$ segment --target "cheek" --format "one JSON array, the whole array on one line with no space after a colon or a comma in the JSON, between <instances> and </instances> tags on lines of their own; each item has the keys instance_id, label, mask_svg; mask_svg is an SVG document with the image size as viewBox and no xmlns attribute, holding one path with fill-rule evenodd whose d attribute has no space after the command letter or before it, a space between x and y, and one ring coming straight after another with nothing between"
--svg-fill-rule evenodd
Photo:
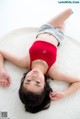
<instances>
[{"instance_id":1,"label":"cheek","mask_svg":"<svg viewBox=\"0 0 80 119\"><path fill-rule=\"evenodd\" d=\"M31 75L30 71L26 76L25 78L27 78L31 76Z\"/></svg>"},{"instance_id":2,"label":"cheek","mask_svg":"<svg viewBox=\"0 0 80 119\"><path fill-rule=\"evenodd\" d=\"M44 76L41 76L41 82L45 83L43 82L45 82Z\"/></svg>"}]
</instances>

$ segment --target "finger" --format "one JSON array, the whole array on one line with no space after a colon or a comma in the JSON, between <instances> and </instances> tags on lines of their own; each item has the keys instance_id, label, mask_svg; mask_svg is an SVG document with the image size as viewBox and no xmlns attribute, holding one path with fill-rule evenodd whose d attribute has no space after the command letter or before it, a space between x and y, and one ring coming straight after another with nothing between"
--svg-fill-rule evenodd
<instances>
[{"instance_id":1,"label":"finger","mask_svg":"<svg viewBox=\"0 0 80 119\"><path fill-rule=\"evenodd\" d=\"M11 82L11 78L9 76L7 79L10 84Z\"/></svg>"},{"instance_id":2,"label":"finger","mask_svg":"<svg viewBox=\"0 0 80 119\"><path fill-rule=\"evenodd\" d=\"M50 95L53 97L57 95L56 93L51 93Z\"/></svg>"},{"instance_id":3,"label":"finger","mask_svg":"<svg viewBox=\"0 0 80 119\"><path fill-rule=\"evenodd\" d=\"M57 97L52 97L51 100L53 101L57 100Z\"/></svg>"},{"instance_id":4,"label":"finger","mask_svg":"<svg viewBox=\"0 0 80 119\"><path fill-rule=\"evenodd\" d=\"M6 81L0 81L0 86L5 87L11 85Z\"/></svg>"},{"instance_id":5,"label":"finger","mask_svg":"<svg viewBox=\"0 0 80 119\"><path fill-rule=\"evenodd\" d=\"M6 81L6 86L10 86L11 82L9 80L7 83Z\"/></svg>"},{"instance_id":6,"label":"finger","mask_svg":"<svg viewBox=\"0 0 80 119\"><path fill-rule=\"evenodd\" d=\"M8 77L3 81L6 82L8 84L12 83L11 82L10 77Z\"/></svg>"},{"instance_id":7,"label":"finger","mask_svg":"<svg viewBox=\"0 0 80 119\"><path fill-rule=\"evenodd\" d=\"M2 86L2 82L0 82L0 86Z\"/></svg>"},{"instance_id":8,"label":"finger","mask_svg":"<svg viewBox=\"0 0 80 119\"><path fill-rule=\"evenodd\" d=\"M55 94L55 96L51 95L49 95L50 99L53 101L57 98Z\"/></svg>"},{"instance_id":9,"label":"finger","mask_svg":"<svg viewBox=\"0 0 80 119\"><path fill-rule=\"evenodd\" d=\"M8 85L5 83L3 83L2 86L5 87Z\"/></svg>"},{"instance_id":10,"label":"finger","mask_svg":"<svg viewBox=\"0 0 80 119\"><path fill-rule=\"evenodd\" d=\"M1 83L0 82L0 86L3 87L7 84Z\"/></svg>"}]
</instances>

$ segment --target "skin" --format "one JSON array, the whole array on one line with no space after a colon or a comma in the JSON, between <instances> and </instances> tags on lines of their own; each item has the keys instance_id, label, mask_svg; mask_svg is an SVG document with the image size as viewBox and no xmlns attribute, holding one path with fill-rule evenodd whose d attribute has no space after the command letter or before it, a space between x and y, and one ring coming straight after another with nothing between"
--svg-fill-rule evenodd
<instances>
[{"instance_id":1,"label":"skin","mask_svg":"<svg viewBox=\"0 0 80 119\"><path fill-rule=\"evenodd\" d=\"M26 89L36 93L40 93L43 89L45 84L44 77L44 73L45 75L48 68L48 66L46 62L42 60L38 59L32 62L32 64L31 71L27 74L23 85ZM79 89L80 89L80 78L73 76L69 74L65 74L64 72L59 71L56 65L56 61L55 64L52 65L49 70L47 74L48 75L53 79L61 81L65 81L71 84L70 85L67 89L66 89L62 91L58 92L58 91L51 92L49 95L52 101L53 100L58 100L71 94ZM9 75L6 70L4 64L4 59L5 59L13 63L17 66L22 68L26 68L30 69L30 57L28 52L27 55L21 58L14 56L13 55L8 53L9 52L1 51L0 52L1 52L0 57L0 84L1 86L5 86L6 84L6 86L10 85L10 80L9 76L7 79L7 75ZM50 24L61 29L62 31L64 22L72 13L72 10L70 9L68 9L64 11L48 22ZM36 40L43 40L43 42L45 38L45 41L51 43L57 47L58 42L54 36L47 34L49 33L44 34L46 33L42 34L40 34L37 38ZM4 71L5 77L2 72ZM37 83L38 81L38 86L36 85Z\"/></svg>"},{"instance_id":2,"label":"skin","mask_svg":"<svg viewBox=\"0 0 80 119\"><path fill-rule=\"evenodd\" d=\"M4 86L5 87L10 85L10 76L7 72L4 65L4 59L1 53L0 56L0 86Z\"/></svg>"},{"instance_id":3,"label":"skin","mask_svg":"<svg viewBox=\"0 0 80 119\"><path fill-rule=\"evenodd\" d=\"M23 84L24 88L25 88L30 91L33 92L38 93L42 91L44 87L45 83L44 76L41 71L35 68L31 70L26 76Z\"/></svg>"}]
</instances>

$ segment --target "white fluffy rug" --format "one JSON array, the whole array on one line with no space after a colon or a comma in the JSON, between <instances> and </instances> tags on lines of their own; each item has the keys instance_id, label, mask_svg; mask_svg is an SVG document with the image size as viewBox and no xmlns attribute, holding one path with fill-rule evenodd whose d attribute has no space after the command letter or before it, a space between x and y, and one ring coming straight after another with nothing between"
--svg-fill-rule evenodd
<instances>
[{"instance_id":1,"label":"white fluffy rug","mask_svg":"<svg viewBox=\"0 0 80 119\"><path fill-rule=\"evenodd\" d=\"M5 65L7 70L10 74L11 78L11 86L7 88L4 88L0 87L0 113L3 112L7 112L8 114L8 119L80 119L80 90L68 97L61 100L52 102L50 107L48 110L39 112L40 113L34 114L33 114L26 112L25 111L24 107L20 100L19 101L18 91L21 79L23 75L23 73L27 70L25 69L21 69L17 67L11 63L7 61L6 60ZM28 48L30 47L32 43L35 39L37 28L21 28L23 29L18 29L9 33L1 39L0 40L0 49L2 49L6 50L11 53L16 55L16 56L20 57L24 56L27 52ZM59 66L60 70L62 70L65 72L67 72L77 76L80 76L80 44L74 39L68 38L70 37L65 36L64 40L62 44L58 49L59 49L58 54L58 59L57 63ZM68 83L60 81L55 81L55 80L50 82L53 89L58 90L62 90L68 87ZM3 119L2 117L1 119ZM6 117L5 119L7 119Z\"/></svg>"}]
</instances>

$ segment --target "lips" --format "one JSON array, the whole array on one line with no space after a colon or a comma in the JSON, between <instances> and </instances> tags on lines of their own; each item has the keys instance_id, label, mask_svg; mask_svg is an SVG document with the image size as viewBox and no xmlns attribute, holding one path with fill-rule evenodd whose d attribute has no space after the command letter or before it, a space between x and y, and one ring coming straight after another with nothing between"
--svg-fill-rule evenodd
<instances>
[{"instance_id":1,"label":"lips","mask_svg":"<svg viewBox=\"0 0 80 119\"><path fill-rule=\"evenodd\" d=\"M38 72L39 71L35 70L32 72L37 74Z\"/></svg>"}]
</instances>

